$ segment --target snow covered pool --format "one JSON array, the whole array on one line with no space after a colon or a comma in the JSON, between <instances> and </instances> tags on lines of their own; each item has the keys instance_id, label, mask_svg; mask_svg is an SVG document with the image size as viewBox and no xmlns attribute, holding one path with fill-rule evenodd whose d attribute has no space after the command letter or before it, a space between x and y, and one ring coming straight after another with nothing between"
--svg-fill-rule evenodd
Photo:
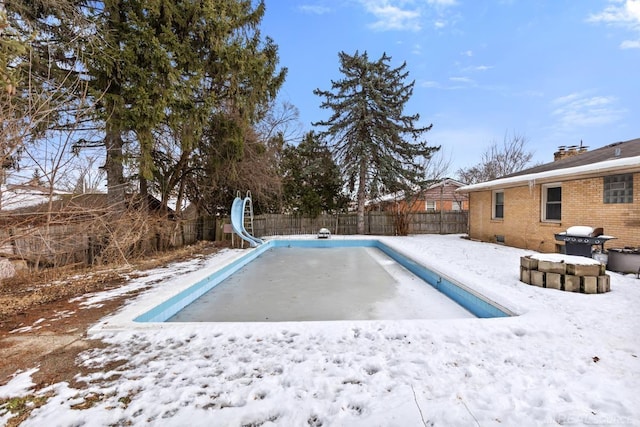
<instances>
[{"instance_id":1,"label":"snow covered pool","mask_svg":"<svg viewBox=\"0 0 640 427\"><path fill-rule=\"evenodd\" d=\"M503 317L513 315L510 311L483 296L437 272L431 270L377 240L271 240L216 271L189 287L135 318L135 322L198 321L268 321L398 319L457 318L466 317ZM300 274L307 272L318 275L328 266L318 266L314 273L309 268L317 257L304 251L323 248L335 265L338 259L345 259L354 254L360 254L351 260L356 265L350 270L332 269L333 276L321 278L319 282L306 288L300 286ZM253 267L253 261L259 257L267 258L267 262L236 289L224 282L246 267ZM270 258L280 249L290 249L288 256L298 256L297 260L285 260L286 268ZM331 296L336 284L354 282L354 289L342 289L342 293ZM260 284L265 281L277 282L289 286L271 291ZM193 316L181 311L192 303L195 308ZM213 290L208 296L209 302L201 303L199 299ZM284 269L294 272L287 278L282 276ZM346 274L349 280L336 279L342 274ZM310 260L307 266L300 265L304 259ZM332 247L336 252L326 251ZM317 284L324 284L324 289Z\"/></svg>"}]
</instances>

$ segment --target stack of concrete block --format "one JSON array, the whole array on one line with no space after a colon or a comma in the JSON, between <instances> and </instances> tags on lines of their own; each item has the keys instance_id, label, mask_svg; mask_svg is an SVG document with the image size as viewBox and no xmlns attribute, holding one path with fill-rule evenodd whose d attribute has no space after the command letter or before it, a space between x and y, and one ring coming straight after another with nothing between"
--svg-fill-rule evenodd
<instances>
[{"instance_id":1,"label":"stack of concrete block","mask_svg":"<svg viewBox=\"0 0 640 427\"><path fill-rule=\"evenodd\" d=\"M574 264L569 262L540 260L533 258L530 255L521 257L520 268L520 280L525 283L536 286L555 289L572 292L577 292L589 294L604 293L610 291L610 279L609 275L605 274L606 268L605 264Z\"/></svg>"}]
</instances>

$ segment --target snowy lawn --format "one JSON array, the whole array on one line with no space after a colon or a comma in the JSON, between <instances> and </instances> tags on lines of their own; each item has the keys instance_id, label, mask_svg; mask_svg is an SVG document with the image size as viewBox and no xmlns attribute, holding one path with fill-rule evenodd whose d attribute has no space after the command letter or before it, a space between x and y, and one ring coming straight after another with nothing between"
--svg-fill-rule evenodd
<instances>
[{"instance_id":1,"label":"snowy lawn","mask_svg":"<svg viewBox=\"0 0 640 427\"><path fill-rule=\"evenodd\" d=\"M78 380L88 384L77 390L62 382L38 393L54 392L47 404L33 411L25 426L161 425L166 426L505 426L554 425L640 425L640 279L611 272L611 293L592 295L576 294L526 285L519 281L519 258L536 252L465 240L457 236L422 235L401 238L381 237L382 242L465 284L519 314L513 318L486 319L180 324L147 325L134 329L108 328L115 316L109 317L91 331L93 336L110 344L107 348L85 352L78 363L101 370ZM156 283L151 291L137 298L138 302L153 293L162 294L178 282L174 272L210 268L238 251L226 251L204 261L176 264L174 268L157 270L152 276L153 281L166 274L167 280ZM0 389L0 396L27 395L31 371L20 374ZM125 292L151 281L150 277L134 280L118 292ZM87 304L98 303L108 292L87 298ZM5 413L0 422L9 420Z\"/></svg>"}]
</instances>

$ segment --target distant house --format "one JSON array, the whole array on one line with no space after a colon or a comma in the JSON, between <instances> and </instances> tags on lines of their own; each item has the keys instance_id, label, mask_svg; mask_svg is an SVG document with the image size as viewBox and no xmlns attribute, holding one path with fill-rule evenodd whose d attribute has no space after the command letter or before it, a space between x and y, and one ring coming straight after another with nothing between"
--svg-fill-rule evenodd
<instances>
[{"instance_id":1,"label":"distant house","mask_svg":"<svg viewBox=\"0 0 640 427\"><path fill-rule=\"evenodd\" d=\"M94 193L74 194L58 190L52 191L46 188L29 184L1 186L0 224L7 224L36 225L44 221L57 222L82 222L106 213L110 211L109 196L105 193ZM151 195L147 195L147 206L151 212L161 212L161 202ZM140 204L140 198L134 194L127 194L125 201L125 206L135 206ZM169 207L167 211L169 218L173 218L174 210Z\"/></svg>"},{"instance_id":2,"label":"distant house","mask_svg":"<svg viewBox=\"0 0 640 427\"><path fill-rule=\"evenodd\" d=\"M564 231L569 227L579 225L597 228L602 227L605 235L615 236L616 240L609 241L607 247L640 246L640 138L608 145L588 152L584 147L560 147L554 156L554 161L494 180L462 187L457 191L469 195L469 236L474 239L503 243L509 246L538 250L544 252L562 252L562 243L555 240L554 234Z\"/></svg>"},{"instance_id":3,"label":"distant house","mask_svg":"<svg viewBox=\"0 0 640 427\"><path fill-rule=\"evenodd\" d=\"M2 187L3 207L0 211L0 256L12 260L23 260L34 266L57 266L80 263L92 264L103 254L108 241L116 241L117 252L123 256L133 251L155 250L187 241L191 242L197 230L192 231L167 227L165 222L153 223L153 214L159 214L159 219L174 219L174 212L171 208L163 209L161 202L151 195L147 195L146 204L149 215L144 216L130 215L116 211L117 216L106 216L114 213L108 194L98 193L73 194L56 192L27 185ZM137 208L141 206L143 200L138 194L127 194L123 206ZM149 228L142 226L142 220L147 225L152 224Z\"/></svg>"},{"instance_id":4,"label":"distant house","mask_svg":"<svg viewBox=\"0 0 640 427\"><path fill-rule=\"evenodd\" d=\"M448 178L446 178L428 187L421 193L413 197L405 197L403 192L394 193L382 196L374 200L367 202L367 209L374 211L397 211L397 210L414 212L455 211L464 211L468 210L468 195L456 192L457 189L464 186L464 183Z\"/></svg>"},{"instance_id":5,"label":"distant house","mask_svg":"<svg viewBox=\"0 0 640 427\"><path fill-rule=\"evenodd\" d=\"M0 211L5 212L12 211L16 211L47 203L50 200L57 200L61 195L70 194L67 192L56 190L51 190L43 186L28 183L26 184L2 184L0 187Z\"/></svg>"}]
</instances>

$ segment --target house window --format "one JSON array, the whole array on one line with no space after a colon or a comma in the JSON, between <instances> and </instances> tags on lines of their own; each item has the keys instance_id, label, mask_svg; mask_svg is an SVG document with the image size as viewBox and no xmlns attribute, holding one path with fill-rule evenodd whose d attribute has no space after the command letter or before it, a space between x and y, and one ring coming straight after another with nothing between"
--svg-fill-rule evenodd
<instances>
[{"instance_id":1,"label":"house window","mask_svg":"<svg viewBox=\"0 0 640 427\"><path fill-rule=\"evenodd\" d=\"M542 186L542 197L543 207L542 212L543 214L542 221L561 221L562 187L556 183L551 185Z\"/></svg>"},{"instance_id":2,"label":"house window","mask_svg":"<svg viewBox=\"0 0 640 427\"><path fill-rule=\"evenodd\" d=\"M618 203L633 203L633 174L622 174L618 175L606 176L603 178L604 182L604 196L603 200L605 204Z\"/></svg>"},{"instance_id":3,"label":"house window","mask_svg":"<svg viewBox=\"0 0 640 427\"><path fill-rule=\"evenodd\" d=\"M428 200L426 202L426 210L429 211L435 211L436 209L436 201L432 201Z\"/></svg>"},{"instance_id":4,"label":"house window","mask_svg":"<svg viewBox=\"0 0 640 427\"><path fill-rule=\"evenodd\" d=\"M493 191L493 200L492 207L493 205L492 219L504 219L504 191Z\"/></svg>"},{"instance_id":5,"label":"house window","mask_svg":"<svg viewBox=\"0 0 640 427\"><path fill-rule=\"evenodd\" d=\"M462 209L462 202L460 201L452 201L452 211L461 211Z\"/></svg>"}]
</instances>

